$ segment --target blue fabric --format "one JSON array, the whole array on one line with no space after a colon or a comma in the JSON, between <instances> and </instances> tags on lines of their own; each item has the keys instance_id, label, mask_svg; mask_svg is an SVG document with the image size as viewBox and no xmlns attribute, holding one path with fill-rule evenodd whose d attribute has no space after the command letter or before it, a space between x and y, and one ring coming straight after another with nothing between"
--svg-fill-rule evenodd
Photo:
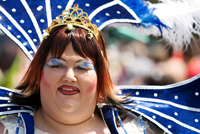
<instances>
[{"instance_id":1,"label":"blue fabric","mask_svg":"<svg viewBox=\"0 0 200 134\"><path fill-rule=\"evenodd\" d=\"M170 134L183 134L187 133L192 134L196 134L200 133L200 128L199 124L200 118L200 89L199 85L200 81L200 74L190 79L179 83L165 86L118 86L118 88L122 90L122 94L119 94L119 96L126 94L130 94L131 98L129 98L136 101L131 104L125 104L126 109L134 113L137 113L141 115L154 123L164 131ZM0 110L1 115L14 114L19 113L26 113L31 117L30 113L33 113L33 108L24 106L18 106L8 101L8 94L11 92L15 94L18 93L0 86L0 100L1 104L7 104L5 105L1 105ZM108 126L111 131L116 131L115 127L114 116L112 109L105 105L102 109L105 120ZM29 121L32 120L33 119L28 119ZM6 108L11 108L9 110ZM29 128L32 129L32 127Z\"/></svg>"},{"instance_id":2,"label":"blue fabric","mask_svg":"<svg viewBox=\"0 0 200 134\"><path fill-rule=\"evenodd\" d=\"M48 1L42 0L8 0L4 1L0 1L0 29L13 40L24 52L31 61L42 39L42 32L49 26L48 19L55 19L68 5L73 7L74 4L79 4L79 7L85 12L87 12L92 22L98 26L100 30L109 24L122 22L138 26L150 27L154 25L158 27L161 31L162 27L167 28L167 26L161 22L153 13L154 9L150 9L148 3L143 0L124 0L120 1L102 0L95 1L93 0L75 0L70 2L66 0L55 0L53 1L49 0L49 6ZM182 134L188 133L191 134L195 134L200 133L200 125L198 125L200 121L200 88L199 86L200 80L199 75L189 80L178 84L166 86L144 87L146 86L120 86L119 88L123 90L121 94L131 94L133 100L137 100L132 104L126 105L126 108L132 112L140 114L157 125L167 133ZM0 96L4 98L0 100L1 105L2 103L8 105L0 107L1 115L11 114L20 112L23 113L31 113L34 109L24 106L19 106L5 100L4 97L8 97L8 93L13 92L0 86ZM111 116L105 113L105 119ZM131 20L133 22L127 22L127 20ZM31 126L30 131L34 130ZM133 15L134 12L137 15Z\"/></svg>"},{"instance_id":3,"label":"blue fabric","mask_svg":"<svg viewBox=\"0 0 200 134\"><path fill-rule=\"evenodd\" d=\"M200 124L199 126L200 118L200 85L199 87L200 79L200 74L190 79L179 83L165 86L119 86L118 88L122 90L122 95L126 94L130 94L132 100L136 100L133 104L129 104L125 105L127 109L131 111L142 115L160 127L160 128L169 133L180 134L195 134L200 133Z\"/></svg>"},{"instance_id":4,"label":"blue fabric","mask_svg":"<svg viewBox=\"0 0 200 134\"><path fill-rule=\"evenodd\" d=\"M92 23L97 25L100 31L106 26L113 23L125 23L138 26L150 27L154 25L158 27L162 33L161 27L168 27L162 23L153 13L154 9L150 9L148 3L143 0L131 0L133 1L127 0L118 1L110 0L100 0L96 1L92 0L75 0L70 2L67 0L49 0L49 2L44 0L33 0L35 1L29 0L7 0L5 1L0 1L0 15L1 17L0 22L0 26L1 30L13 40L24 52L31 61L42 39L43 30L47 29L48 25L50 25L48 20L50 19L50 21L55 18L62 13L63 10L67 7L72 7L76 4L79 4L79 8L88 13L89 18L90 18Z\"/></svg>"},{"instance_id":5,"label":"blue fabric","mask_svg":"<svg viewBox=\"0 0 200 134\"><path fill-rule=\"evenodd\" d=\"M111 133L112 134L119 134L119 133L116 126L115 118L113 109L109 106L105 105L101 107L101 109L103 117L104 120Z\"/></svg>"},{"instance_id":6,"label":"blue fabric","mask_svg":"<svg viewBox=\"0 0 200 134\"><path fill-rule=\"evenodd\" d=\"M30 116L30 113L21 113L22 116L26 126L26 133L29 134L34 134L34 118L31 114Z\"/></svg>"}]
</instances>

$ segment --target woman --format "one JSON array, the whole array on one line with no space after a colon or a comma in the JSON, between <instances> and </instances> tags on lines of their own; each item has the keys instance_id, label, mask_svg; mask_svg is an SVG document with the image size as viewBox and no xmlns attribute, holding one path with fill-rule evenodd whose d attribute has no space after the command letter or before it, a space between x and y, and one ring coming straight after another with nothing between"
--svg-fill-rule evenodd
<instances>
[{"instance_id":1,"label":"woman","mask_svg":"<svg viewBox=\"0 0 200 134\"><path fill-rule=\"evenodd\" d=\"M90 21L87 17L74 17L69 8L66 12L71 13L67 17L64 10L57 20L53 20L51 26L47 29L46 34L25 75L17 89L21 90L25 94L24 96L12 95L12 101L21 105L27 105L35 107L34 117L35 131L36 134L43 134L47 133L58 134L67 134L65 133L74 134L102 134L106 133L109 134L110 128L108 128L101 117L99 108L96 106L103 104L113 108L116 112L116 122L119 133L144 134L142 133L153 134L146 123L143 125L137 117L123 108L122 104L124 100L116 97L114 87L109 74L105 39L103 35ZM13 116L7 116L1 120L1 124L0 133L13 133L17 127L17 119ZM23 128L19 126L19 133L23 133ZM118 111L122 121L118 119ZM76 6L72 10L79 10ZM88 25L84 25L86 20ZM122 129L124 125L125 130Z\"/></svg>"}]
</instances>

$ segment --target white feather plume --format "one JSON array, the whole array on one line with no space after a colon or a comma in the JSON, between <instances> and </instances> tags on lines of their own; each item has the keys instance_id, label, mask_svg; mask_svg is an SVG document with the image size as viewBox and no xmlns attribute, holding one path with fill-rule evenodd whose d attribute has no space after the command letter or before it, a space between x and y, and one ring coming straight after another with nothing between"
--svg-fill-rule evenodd
<instances>
[{"instance_id":1,"label":"white feather plume","mask_svg":"<svg viewBox=\"0 0 200 134\"><path fill-rule=\"evenodd\" d=\"M166 41L170 44L172 44L175 49L182 49L184 45L185 46L188 46L191 42L191 40L195 40L194 34L200 36L200 0L160 0L160 3L150 5L151 8L157 8L154 12L157 17L165 24L171 28L171 29L166 30L168 29L163 28L162 31L162 35L164 40ZM137 27L133 28L136 29L139 33L143 34L150 35L160 36L161 34L158 28L154 26L152 27L147 29L142 27L136 28Z\"/></svg>"}]
</instances>

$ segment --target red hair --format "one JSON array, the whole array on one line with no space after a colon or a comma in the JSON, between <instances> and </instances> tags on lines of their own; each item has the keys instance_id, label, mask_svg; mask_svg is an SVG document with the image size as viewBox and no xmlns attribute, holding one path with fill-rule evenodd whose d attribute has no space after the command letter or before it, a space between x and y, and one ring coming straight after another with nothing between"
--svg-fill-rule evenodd
<instances>
[{"instance_id":1,"label":"red hair","mask_svg":"<svg viewBox=\"0 0 200 134\"><path fill-rule=\"evenodd\" d=\"M95 36L90 40L86 38L87 32L87 31L81 28L75 28L75 30L71 31L72 32L66 30L66 26L59 26L54 28L50 31L49 36L48 38L43 40L39 47L37 52L21 82L17 89L22 90L22 92L26 94L21 100L27 100L26 104L33 105L41 105L40 102L39 89L40 89L39 85L41 78L42 71L45 64L46 59L49 53L51 53L51 55L55 57L60 58L66 47L69 43L70 42L72 42L73 49L74 49L76 53L85 58L88 58L93 61L97 75L97 100L98 102L102 102L109 103L109 99L114 100L114 102L118 102L113 91L114 87L110 77L108 65L108 61L106 51L106 44L105 39L102 32L98 36L98 40ZM13 99L19 102L19 98ZM103 97L99 99L99 95ZM34 100L37 98L38 102Z\"/></svg>"}]
</instances>

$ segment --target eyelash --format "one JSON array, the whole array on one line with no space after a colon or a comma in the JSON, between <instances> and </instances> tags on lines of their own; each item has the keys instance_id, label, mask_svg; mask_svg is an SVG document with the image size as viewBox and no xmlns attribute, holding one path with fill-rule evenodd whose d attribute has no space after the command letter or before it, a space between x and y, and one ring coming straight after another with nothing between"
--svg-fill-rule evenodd
<instances>
[{"instance_id":1,"label":"eyelash","mask_svg":"<svg viewBox=\"0 0 200 134\"><path fill-rule=\"evenodd\" d=\"M80 66L76 66L78 67L74 67L80 70L92 70L86 67Z\"/></svg>"},{"instance_id":2,"label":"eyelash","mask_svg":"<svg viewBox=\"0 0 200 134\"><path fill-rule=\"evenodd\" d=\"M55 64L48 67L55 68L66 68L64 65L60 64ZM75 69L84 70L93 70L87 67L79 66L78 66L76 67L75 68Z\"/></svg>"},{"instance_id":3,"label":"eyelash","mask_svg":"<svg viewBox=\"0 0 200 134\"><path fill-rule=\"evenodd\" d=\"M65 68L65 66L61 64L54 64L49 66L52 68Z\"/></svg>"}]
</instances>

